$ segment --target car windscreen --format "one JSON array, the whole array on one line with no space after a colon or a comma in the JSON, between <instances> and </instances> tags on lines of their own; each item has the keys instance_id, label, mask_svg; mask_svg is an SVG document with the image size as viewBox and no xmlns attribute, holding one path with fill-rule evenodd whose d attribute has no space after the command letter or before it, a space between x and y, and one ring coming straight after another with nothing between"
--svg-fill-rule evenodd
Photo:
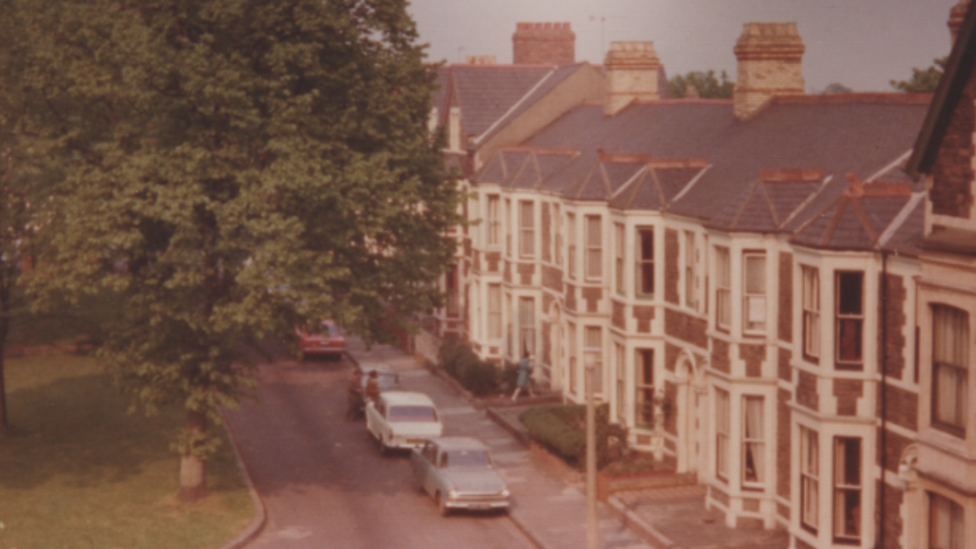
<instances>
[{"instance_id":1,"label":"car windscreen","mask_svg":"<svg viewBox=\"0 0 976 549\"><path fill-rule=\"evenodd\" d=\"M457 450L447 452L447 460L446 467L455 468L484 468L490 466L490 462L487 452L480 450Z\"/></svg>"},{"instance_id":2,"label":"car windscreen","mask_svg":"<svg viewBox=\"0 0 976 549\"><path fill-rule=\"evenodd\" d=\"M388 415L388 420L392 422L400 421L401 422L438 422L436 412L432 407L419 405L417 406L395 406L390 408Z\"/></svg>"}]
</instances>

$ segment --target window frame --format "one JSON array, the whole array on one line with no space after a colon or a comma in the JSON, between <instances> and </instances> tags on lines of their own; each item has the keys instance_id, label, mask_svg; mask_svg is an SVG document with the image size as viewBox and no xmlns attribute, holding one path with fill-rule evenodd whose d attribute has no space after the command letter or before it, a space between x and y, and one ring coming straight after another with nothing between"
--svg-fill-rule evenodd
<instances>
[{"instance_id":1,"label":"window frame","mask_svg":"<svg viewBox=\"0 0 976 549\"><path fill-rule=\"evenodd\" d=\"M731 424L730 420L731 408L731 392L715 386L715 413L716 455L715 472L717 477L727 483L730 477L730 452Z\"/></svg>"},{"instance_id":2,"label":"window frame","mask_svg":"<svg viewBox=\"0 0 976 549\"><path fill-rule=\"evenodd\" d=\"M503 335L502 293L502 287L500 283L488 283L487 288L488 312L488 338L495 340L501 339Z\"/></svg>"},{"instance_id":3,"label":"window frame","mask_svg":"<svg viewBox=\"0 0 976 549\"><path fill-rule=\"evenodd\" d=\"M626 347L620 343L614 342L615 360L616 385L615 389L616 409L616 416L618 420L625 428L628 424L626 410Z\"/></svg>"},{"instance_id":4,"label":"window frame","mask_svg":"<svg viewBox=\"0 0 976 549\"><path fill-rule=\"evenodd\" d=\"M854 270L837 270L835 273L834 302L835 333L834 346L835 370L863 371L865 350L864 337L865 309L866 311L865 275L864 271ZM842 295L845 290L842 280L850 276L858 276L860 280L859 292L860 296L859 311L854 313L850 312L842 312ZM845 346L843 334L848 330L844 326L857 326L857 340L852 340L852 344L856 344L858 355L856 359L842 358L841 354Z\"/></svg>"},{"instance_id":5,"label":"window frame","mask_svg":"<svg viewBox=\"0 0 976 549\"><path fill-rule=\"evenodd\" d=\"M731 253L728 247L715 245L716 293L716 328L727 332L731 330L732 315L731 306Z\"/></svg>"},{"instance_id":6,"label":"window frame","mask_svg":"<svg viewBox=\"0 0 976 549\"><path fill-rule=\"evenodd\" d=\"M584 325L584 334L583 349L584 355L588 352L595 352L598 358L594 367L594 381L593 394L596 396L602 396L605 391L603 376L603 327L599 325Z\"/></svg>"},{"instance_id":7,"label":"window frame","mask_svg":"<svg viewBox=\"0 0 976 549\"><path fill-rule=\"evenodd\" d=\"M568 242L567 263L568 275L570 279L577 279L577 236L576 217L575 213L567 212L567 238Z\"/></svg>"},{"instance_id":8,"label":"window frame","mask_svg":"<svg viewBox=\"0 0 976 549\"><path fill-rule=\"evenodd\" d=\"M836 543L859 544L862 536L863 498L863 442L860 437L840 436L834 436L833 473L833 538ZM856 456L851 457L841 451L841 443L856 443ZM846 518L848 507L851 502L846 499L852 495L856 495L855 514ZM842 528L848 525L848 520L853 520L857 531L851 534ZM857 484L849 482L851 476L857 476ZM856 471L856 475L849 475L851 466Z\"/></svg>"},{"instance_id":9,"label":"window frame","mask_svg":"<svg viewBox=\"0 0 976 549\"><path fill-rule=\"evenodd\" d=\"M802 321L803 357L809 361L819 363L821 352L822 335L821 316L821 298L819 268L801 264L802 310Z\"/></svg>"},{"instance_id":10,"label":"window frame","mask_svg":"<svg viewBox=\"0 0 976 549\"><path fill-rule=\"evenodd\" d=\"M651 226L636 227L635 258L635 296L640 299L653 299L655 294L656 279L655 272L655 228ZM649 279L650 285L650 292L646 292L644 285ZM645 248L645 244L649 244L649 250Z\"/></svg>"},{"instance_id":11,"label":"window frame","mask_svg":"<svg viewBox=\"0 0 976 549\"><path fill-rule=\"evenodd\" d=\"M512 224L513 220L512 215L512 202L510 198L506 198L504 203L505 209L504 229L505 233L505 252L507 257L512 258Z\"/></svg>"},{"instance_id":12,"label":"window frame","mask_svg":"<svg viewBox=\"0 0 976 549\"><path fill-rule=\"evenodd\" d=\"M626 296L626 291L624 283L625 273L625 227L624 223L614 222L614 230L615 270L614 275L615 279L616 293L622 296Z\"/></svg>"},{"instance_id":13,"label":"window frame","mask_svg":"<svg viewBox=\"0 0 976 549\"><path fill-rule=\"evenodd\" d=\"M765 251L753 250L745 250L742 255L742 330L744 334L755 335L764 334L767 328L767 274L766 270L767 264ZM761 261L761 289L749 288L755 281L748 275L749 263L757 260ZM750 321L751 315L754 308L762 313L762 321ZM753 300L756 300L757 304L753 305Z\"/></svg>"},{"instance_id":14,"label":"window frame","mask_svg":"<svg viewBox=\"0 0 976 549\"><path fill-rule=\"evenodd\" d=\"M487 220L486 228L487 230L486 246L490 248L497 248L501 246L501 217L500 219L501 197L497 194L486 194Z\"/></svg>"},{"instance_id":15,"label":"window frame","mask_svg":"<svg viewBox=\"0 0 976 549\"><path fill-rule=\"evenodd\" d=\"M762 488L767 484L768 470L768 465L766 457L766 435L765 420L766 414L765 397L761 395L742 395L742 414L741 475L742 486L748 488ZM759 403L760 407L758 433L750 433L749 426L750 422L748 418L750 401ZM754 481L747 479L750 451L752 447L751 453L753 464L753 470L756 477ZM762 466L756 467L756 461L760 462Z\"/></svg>"},{"instance_id":16,"label":"window frame","mask_svg":"<svg viewBox=\"0 0 976 549\"><path fill-rule=\"evenodd\" d=\"M970 330L969 325L969 315L967 311L945 304L934 303L930 304L932 316L932 344L931 423L933 427L957 437L965 438L968 409L968 362ZM944 406L948 400L941 388L941 384L939 380L943 378L942 371L953 374L956 385L954 393L956 405L953 414L958 421L944 418L940 405ZM940 325L946 325L941 329L946 332L950 329L947 325L948 319L943 316L953 315L961 328L962 334L957 338L942 344L939 342L949 337L939 337ZM961 357L939 357L940 349L953 345L957 346L955 350ZM961 364L954 364L951 360L959 360Z\"/></svg>"},{"instance_id":17,"label":"window frame","mask_svg":"<svg viewBox=\"0 0 976 549\"><path fill-rule=\"evenodd\" d=\"M586 245L584 263L584 279L589 282L598 282L603 280L603 266L602 259L603 255L602 220L602 216L597 214L588 214L584 216L584 236Z\"/></svg>"},{"instance_id":18,"label":"window frame","mask_svg":"<svg viewBox=\"0 0 976 549\"><path fill-rule=\"evenodd\" d=\"M519 296L518 301L519 327L519 339L518 343L519 357L523 356L527 350L534 357L536 354L536 320L535 301L534 297L526 296Z\"/></svg>"},{"instance_id":19,"label":"window frame","mask_svg":"<svg viewBox=\"0 0 976 549\"><path fill-rule=\"evenodd\" d=\"M929 498L928 507L928 538L927 547L942 549L963 549L965 542L965 508L955 500L934 492L928 492ZM940 530L936 527L938 507L937 505L940 501L948 504L945 508L949 513L948 540L934 539Z\"/></svg>"},{"instance_id":20,"label":"window frame","mask_svg":"<svg viewBox=\"0 0 976 549\"><path fill-rule=\"evenodd\" d=\"M535 202L532 200L518 200L519 247L519 259L534 259L536 256L536 247L535 236L536 232L535 221Z\"/></svg>"},{"instance_id":21,"label":"window frame","mask_svg":"<svg viewBox=\"0 0 976 549\"><path fill-rule=\"evenodd\" d=\"M687 307L697 311L697 302L695 289L696 277L696 257L697 249L695 243L695 233L692 231L684 231L685 243L685 302Z\"/></svg>"},{"instance_id":22,"label":"window frame","mask_svg":"<svg viewBox=\"0 0 976 549\"><path fill-rule=\"evenodd\" d=\"M800 463L799 473L800 477L800 507L799 511L800 525L806 530L816 534L819 528L819 432L800 424L799 428L800 444L800 453L799 457Z\"/></svg>"},{"instance_id":23,"label":"window frame","mask_svg":"<svg viewBox=\"0 0 976 549\"><path fill-rule=\"evenodd\" d=\"M639 428L645 428L650 429L654 427L654 348L640 348L635 350L635 426Z\"/></svg>"}]
</instances>

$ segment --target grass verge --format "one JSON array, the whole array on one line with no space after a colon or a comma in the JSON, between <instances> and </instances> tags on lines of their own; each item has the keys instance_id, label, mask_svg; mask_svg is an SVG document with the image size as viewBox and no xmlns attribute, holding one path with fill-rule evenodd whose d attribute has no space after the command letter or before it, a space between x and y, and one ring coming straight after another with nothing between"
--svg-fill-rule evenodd
<instances>
[{"instance_id":1,"label":"grass verge","mask_svg":"<svg viewBox=\"0 0 976 549\"><path fill-rule=\"evenodd\" d=\"M8 407L12 432L0 441L0 549L69 548L216 548L231 540L250 523L256 513L226 436L216 457L208 463L208 483L212 496L195 504L177 503L179 459L168 447L184 418L179 410L166 410L153 418L128 414L129 400L121 396L91 358L72 354L7 358Z\"/></svg>"}]
</instances>

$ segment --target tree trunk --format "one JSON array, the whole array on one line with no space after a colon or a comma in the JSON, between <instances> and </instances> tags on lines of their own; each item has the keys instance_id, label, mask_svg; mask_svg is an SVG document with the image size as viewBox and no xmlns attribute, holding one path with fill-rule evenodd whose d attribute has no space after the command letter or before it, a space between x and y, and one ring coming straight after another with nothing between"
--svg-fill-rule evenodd
<instances>
[{"instance_id":1,"label":"tree trunk","mask_svg":"<svg viewBox=\"0 0 976 549\"><path fill-rule=\"evenodd\" d=\"M180 485L179 500L186 502L197 501L209 495L206 485L206 463L191 452L187 452L181 457L180 476ZM203 412L188 410L186 421L186 427L191 435L201 435L207 430L206 416Z\"/></svg>"}]
</instances>

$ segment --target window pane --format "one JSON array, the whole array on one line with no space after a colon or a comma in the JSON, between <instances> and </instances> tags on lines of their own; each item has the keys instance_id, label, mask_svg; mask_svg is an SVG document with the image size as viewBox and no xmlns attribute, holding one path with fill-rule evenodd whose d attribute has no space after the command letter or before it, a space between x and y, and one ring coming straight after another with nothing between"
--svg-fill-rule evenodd
<instances>
[{"instance_id":1,"label":"window pane","mask_svg":"<svg viewBox=\"0 0 976 549\"><path fill-rule=\"evenodd\" d=\"M844 315L860 315L862 312L862 286L863 273L857 272L841 272L837 274L838 286L838 313Z\"/></svg>"},{"instance_id":2,"label":"window pane","mask_svg":"<svg viewBox=\"0 0 976 549\"><path fill-rule=\"evenodd\" d=\"M840 318L838 322L838 359L845 361L857 361L861 359L862 353L861 349L862 333L861 335L862 321L859 319Z\"/></svg>"},{"instance_id":3,"label":"window pane","mask_svg":"<svg viewBox=\"0 0 976 549\"><path fill-rule=\"evenodd\" d=\"M761 294L765 292L765 258L758 256L745 256L745 289L747 293L756 294Z\"/></svg>"},{"instance_id":4,"label":"window pane","mask_svg":"<svg viewBox=\"0 0 976 549\"><path fill-rule=\"evenodd\" d=\"M602 246L601 231L601 220L599 216L587 216L586 219L587 247L598 247Z\"/></svg>"},{"instance_id":5,"label":"window pane","mask_svg":"<svg viewBox=\"0 0 976 549\"><path fill-rule=\"evenodd\" d=\"M964 535L964 510L959 504L947 498L934 494L930 494L930 549L963 549Z\"/></svg>"}]
</instances>

